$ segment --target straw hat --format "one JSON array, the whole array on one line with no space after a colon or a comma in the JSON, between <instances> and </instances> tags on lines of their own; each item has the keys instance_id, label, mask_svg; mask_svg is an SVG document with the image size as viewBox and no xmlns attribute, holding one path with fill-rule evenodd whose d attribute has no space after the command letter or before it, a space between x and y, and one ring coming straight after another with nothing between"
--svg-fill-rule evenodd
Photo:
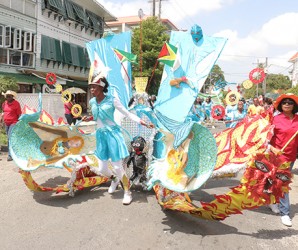
<instances>
[{"instance_id":1,"label":"straw hat","mask_svg":"<svg viewBox=\"0 0 298 250\"><path fill-rule=\"evenodd\" d=\"M17 93L13 91L9 90L7 90L6 93L2 92L2 95L6 98L7 95L12 95L15 99L17 97Z\"/></svg>"},{"instance_id":2,"label":"straw hat","mask_svg":"<svg viewBox=\"0 0 298 250\"><path fill-rule=\"evenodd\" d=\"M285 99L292 99L298 106L298 96L294 95L296 94L290 93L286 93L288 94L283 94L279 96L276 100L274 104L274 106L277 110L277 108L282 100Z\"/></svg>"}]
</instances>

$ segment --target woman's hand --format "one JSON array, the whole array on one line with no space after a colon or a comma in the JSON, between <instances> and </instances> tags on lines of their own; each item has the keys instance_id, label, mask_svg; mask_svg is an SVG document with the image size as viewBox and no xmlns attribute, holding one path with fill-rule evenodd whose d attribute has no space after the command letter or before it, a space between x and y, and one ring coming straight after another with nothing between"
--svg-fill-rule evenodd
<instances>
[{"instance_id":1,"label":"woman's hand","mask_svg":"<svg viewBox=\"0 0 298 250\"><path fill-rule=\"evenodd\" d=\"M140 119L140 124L147 127L148 128L154 128L155 127L154 124L150 123L146 123L145 121L141 120Z\"/></svg>"}]
</instances>

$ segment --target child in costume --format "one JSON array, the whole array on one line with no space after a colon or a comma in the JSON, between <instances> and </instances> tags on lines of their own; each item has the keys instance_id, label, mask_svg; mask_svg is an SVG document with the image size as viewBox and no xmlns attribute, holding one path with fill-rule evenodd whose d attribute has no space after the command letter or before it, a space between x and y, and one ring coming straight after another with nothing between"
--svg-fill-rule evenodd
<instances>
[{"instance_id":1,"label":"child in costume","mask_svg":"<svg viewBox=\"0 0 298 250\"><path fill-rule=\"evenodd\" d=\"M109 84L103 74L99 73L89 82L90 92L94 96L89 102L93 117L90 118L84 117L83 121L94 120L97 122L96 137L96 148L95 155L100 159L99 164L99 171L106 176L112 178L112 181L108 191L110 194L114 193L120 181L121 181L124 189L124 193L123 204L126 205L130 204L132 200L132 196L129 190L129 180L123 167L123 159L130 155L120 128L114 121L114 113L116 109L124 115L134 121L144 126L152 127L142 120L137 116L131 113L123 106L118 98L108 94L108 88ZM113 168L113 172L109 169L108 164L109 159L111 161Z\"/></svg>"}]
</instances>

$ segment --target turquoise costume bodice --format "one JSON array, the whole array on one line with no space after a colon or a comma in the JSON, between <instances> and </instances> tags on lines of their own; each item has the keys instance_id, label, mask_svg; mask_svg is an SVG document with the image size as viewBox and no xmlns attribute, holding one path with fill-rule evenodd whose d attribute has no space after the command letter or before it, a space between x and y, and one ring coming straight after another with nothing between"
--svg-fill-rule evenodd
<instances>
[{"instance_id":1,"label":"turquoise costume bodice","mask_svg":"<svg viewBox=\"0 0 298 250\"><path fill-rule=\"evenodd\" d=\"M102 103L98 104L96 98L94 97L91 99L90 99L89 103L91 107L91 111L94 119L95 121L99 119L100 121L101 119L102 123L106 125L107 120L114 122L114 116L115 108L113 102L114 97L112 96L107 96L100 102Z\"/></svg>"},{"instance_id":2,"label":"turquoise costume bodice","mask_svg":"<svg viewBox=\"0 0 298 250\"><path fill-rule=\"evenodd\" d=\"M96 140L96 148L95 153L97 157L101 160L105 161L110 159L113 163L122 159L123 159L129 155L129 153L126 146L125 141L120 128L114 120L115 105L113 96L106 96L99 104L94 96L89 102L94 121L97 121Z\"/></svg>"}]
</instances>

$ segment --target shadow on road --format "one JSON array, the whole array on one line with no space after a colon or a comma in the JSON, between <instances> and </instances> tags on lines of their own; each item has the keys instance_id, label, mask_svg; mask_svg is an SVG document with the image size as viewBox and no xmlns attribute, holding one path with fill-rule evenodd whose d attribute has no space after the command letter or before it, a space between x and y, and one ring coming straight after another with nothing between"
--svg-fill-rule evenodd
<instances>
[{"instance_id":1,"label":"shadow on road","mask_svg":"<svg viewBox=\"0 0 298 250\"><path fill-rule=\"evenodd\" d=\"M263 239L280 239L286 237L290 237L298 234L298 230L293 229L281 230L283 229L269 230L260 230L255 233L249 233L241 232L236 228L232 226L227 225L219 221L212 221L196 218L189 215L166 210L164 213L166 217L162 223L170 228L164 229L164 232L168 232L172 234L179 232L187 234L200 235L203 237L213 235L228 235L232 234L249 236L254 238ZM246 219L243 217L244 221Z\"/></svg>"},{"instance_id":2,"label":"shadow on road","mask_svg":"<svg viewBox=\"0 0 298 250\"><path fill-rule=\"evenodd\" d=\"M67 208L72 205L87 202L94 199L98 199L103 196L108 195L113 199L117 199L122 200L123 198L123 191L120 187L113 195L109 195L107 191L110 184L110 182L102 184L98 186L86 188L85 189L76 191L74 197L69 196L69 193L64 192L57 194L54 192L33 192L33 197L35 201L41 204L49 206ZM154 196L155 194L153 190L149 191L144 191L141 186L132 186L133 198L133 202L142 203L148 203L148 196ZM70 178L64 177L59 176L57 177L51 178L39 185L49 187L55 187L59 185L65 184Z\"/></svg>"}]
</instances>

